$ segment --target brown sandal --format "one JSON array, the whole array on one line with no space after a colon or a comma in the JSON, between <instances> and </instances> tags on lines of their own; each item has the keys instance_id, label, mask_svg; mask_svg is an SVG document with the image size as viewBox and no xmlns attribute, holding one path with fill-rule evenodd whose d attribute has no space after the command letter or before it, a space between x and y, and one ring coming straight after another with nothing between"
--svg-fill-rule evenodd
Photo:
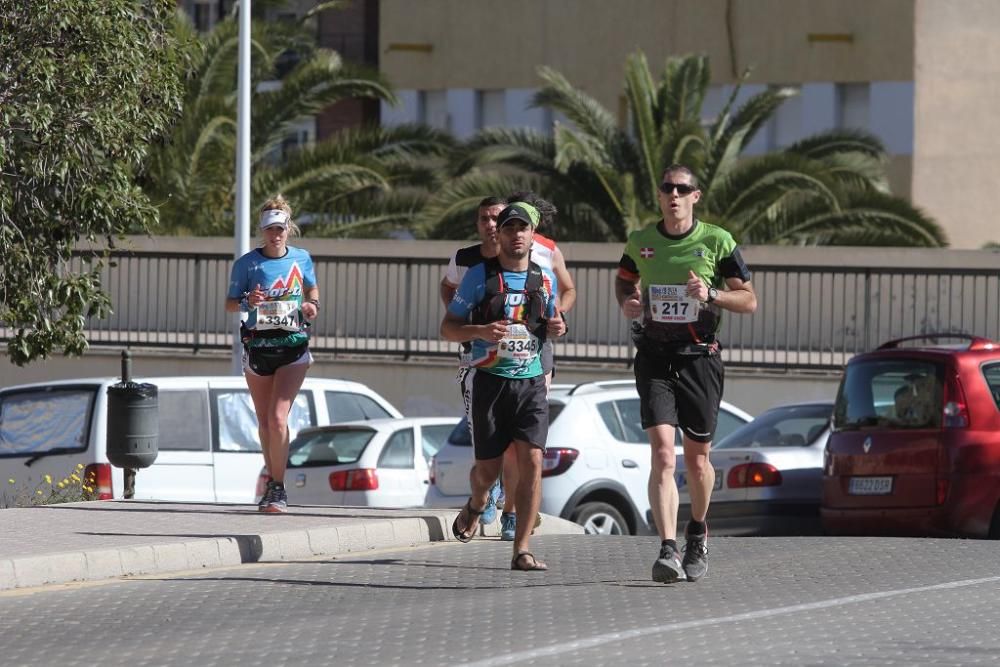
<instances>
[{"instance_id":1,"label":"brown sandal","mask_svg":"<svg viewBox=\"0 0 1000 667\"><path fill-rule=\"evenodd\" d=\"M456 539L463 543L468 543L475 537L475 529L468 533L474 517L480 516L484 513L485 509L479 511L472 509L471 504L471 497L456 517L452 525L452 532ZM461 530L458 527L458 521L463 512L467 512L467 516L465 528Z\"/></svg>"},{"instance_id":2,"label":"brown sandal","mask_svg":"<svg viewBox=\"0 0 1000 667\"><path fill-rule=\"evenodd\" d=\"M547 565L535 557L531 552L525 551L521 551L515 555L511 562L511 570L524 571L544 571L548 569ZM530 565L522 565L522 560L526 558L530 558Z\"/></svg>"}]
</instances>

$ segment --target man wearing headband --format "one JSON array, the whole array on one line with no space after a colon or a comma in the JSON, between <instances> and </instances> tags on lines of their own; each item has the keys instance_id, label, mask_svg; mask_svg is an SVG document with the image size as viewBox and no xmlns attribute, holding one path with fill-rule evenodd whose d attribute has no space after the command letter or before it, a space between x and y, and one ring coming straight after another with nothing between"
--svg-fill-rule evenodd
<instances>
[{"instance_id":1,"label":"man wearing headband","mask_svg":"<svg viewBox=\"0 0 1000 667\"><path fill-rule=\"evenodd\" d=\"M289 444L288 415L313 359L308 347L307 327L318 315L320 304L312 258L306 250L287 245L288 235L297 235L298 229L291 218L291 208L282 196L278 195L264 204L259 217L259 230L264 244L239 258L233 265L226 301L226 312L246 312L246 320L241 326L241 337L244 347L243 368L257 416L259 437L269 480L257 509L264 512L279 513L287 512L287 496L284 486Z\"/></svg>"},{"instance_id":2,"label":"man wearing headband","mask_svg":"<svg viewBox=\"0 0 1000 667\"><path fill-rule=\"evenodd\" d=\"M489 491L500 472L505 450L516 446L520 476L515 494L518 508L532 517L539 509L541 486L541 464L548 431L548 404L540 357L541 345L548 336L560 336L566 331L563 320L555 317L556 277L529 260L533 232L539 221L538 211L524 202L511 203L497 217L498 257L468 268L440 325L443 338L456 342L472 342L467 383L471 390L470 418L476 462L472 476L472 495L451 527L456 538L465 543L473 538L486 505ZM531 553L528 546L532 525L529 521L517 525L513 543L512 570L544 570L548 567Z\"/></svg>"}]
</instances>

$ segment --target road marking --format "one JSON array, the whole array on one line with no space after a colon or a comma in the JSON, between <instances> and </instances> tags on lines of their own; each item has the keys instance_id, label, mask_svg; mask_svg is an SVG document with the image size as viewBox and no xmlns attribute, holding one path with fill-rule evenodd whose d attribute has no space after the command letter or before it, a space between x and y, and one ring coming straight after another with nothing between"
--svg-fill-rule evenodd
<instances>
[{"instance_id":1,"label":"road marking","mask_svg":"<svg viewBox=\"0 0 1000 667\"><path fill-rule=\"evenodd\" d=\"M960 588L982 584L1000 582L1000 576L958 581L928 586L863 594L815 602L755 611L726 616L666 624L604 634L526 651L517 652L464 664L459 667L492 667L553 656L653 634L767 618L782 615L854 604L911 594Z\"/></svg>"}]
</instances>

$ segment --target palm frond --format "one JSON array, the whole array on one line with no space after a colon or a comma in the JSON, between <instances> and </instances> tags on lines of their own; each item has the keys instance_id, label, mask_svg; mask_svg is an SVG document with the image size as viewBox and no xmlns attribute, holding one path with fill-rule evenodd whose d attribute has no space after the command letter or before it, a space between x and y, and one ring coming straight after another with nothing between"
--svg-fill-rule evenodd
<instances>
[{"instance_id":1,"label":"palm frond","mask_svg":"<svg viewBox=\"0 0 1000 667\"><path fill-rule=\"evenodd\" d=\"M595 138L610 147L619 131L616 119L606 108L593 98L575 87L560 73L550 68L542 66L537 72L546 84L534 95L531 106L548 108L561 112L582 132Z\"/></svg>"},{"instance_id":2,"label":"palm frond","mask_svg":"<svg viewBox=\"0 0 1000 667\"><path fill-rule=\"evenodd\" d=\"M787 147L786 152L799 154L814 159L824 159L832 155L837 155L845 153L855 153L863 155L875 160L884 161L887 155L884 144L876 136L862 130L838 128L811 135Z\"/></svg>"},{"instance_id":3,"label":"palm frond","mask_svg":"<svg viewBox=\"0 0 1000 667\"><path fill-rule=\"evenodd\" d=\"M479 202L487 196L502 196L518 190L546 191L543 186L544 180L538 176L524 176L476 169L448 183L430 197L425 207L416 218L414 228L422 235L431 238L468 239L476 237L475 221Z\"/></svg>"},{"instance_id":4,"label":"palm frond","mask_svg":"<svg viewBox=\"0 0 1000 667\"><path fill-rule=\"evenodd\" d=\"M314 115L331 104L347 98L367 98L395 100L395 96L381 75L362 73L354 68L344 67L340 58L335 52L323 50L317 52L316 57L301 63L283 80L280 88L269 92L257 94L253 111L253 144L255 156L263 155L274 149L303 117Z\"/></svg>"},{"instance_id":5,"label":"palm frond","mask_svg":"<svg viewBox=\"0 0 1000 667\"><path fill-rule=\"evenodd\" d=\"M711 79L711 73L708 58L704 55L688 55L690 56L668 58L665 66L663 80L663 100L666 105L664 118L674 123L681 123L692 120L699 121L705 94Z\"/></svg>"},{"instance_id":6,"label":"palm frond","mask_svg":"<svg viewBox=\"0 0 1000 667\"><path fill-rule=\"evenodd\" d=\"M758 132L785 100L798 93L795 89L786 87L763 91L751 97L734 112L726 117L724 126L720 126L719 131L712 134L716 137L702 171L705 179L705 185L709 187L716 178L724 177L726 172L732 169L735 157L742 153Z\"/></svg>"},{"instance_id":7,"label":"palm frond","mask_svg":"<svg viewBox=\"0 0 1000 667\"><path fill-rule=\"evenodd\" d=\"M451 170L453 175L461 175L477 167L501 164L508 165L529 171L553 174L558 172L554 164L556 152L554 139L530 128L501 128L494 127L481 130L458 148Z\"/></svg>"},{"instance_id":8,"label":"palm frond","mask_svg":"<svg viewBox=\"0 0 1000 667\"><path fill-rule=\"evenodd\" d=\"M643 181L643 187L655 192L659 179L658 169L660 162L657 149L661 144L661 139L654 113L656 101L656 88L644 54L639 52L629 56L626 65L626 80L625 87L640 164L640 171L638 175Z\"/></svg>"}]
</instances>

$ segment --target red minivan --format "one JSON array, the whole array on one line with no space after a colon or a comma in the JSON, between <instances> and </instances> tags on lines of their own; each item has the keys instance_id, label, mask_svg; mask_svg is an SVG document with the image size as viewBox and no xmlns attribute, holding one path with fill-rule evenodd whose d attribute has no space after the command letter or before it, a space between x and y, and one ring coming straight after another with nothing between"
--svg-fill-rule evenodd
<instances>
[{"instance_id":1,"label":"red minivan","mask_svg":"<svg viewBox=\"0 0 1000 667\"><path fill-rule=\"evenodd\" d=\"M951 334L931 334L891 340L872 352L856 356L847 365L838 392L824 462L821 519L827 534L971 536L1000 539L1000 344L980 337ZM958 340L961 344L938 344Z\"/></svg>"}]
</instances>

